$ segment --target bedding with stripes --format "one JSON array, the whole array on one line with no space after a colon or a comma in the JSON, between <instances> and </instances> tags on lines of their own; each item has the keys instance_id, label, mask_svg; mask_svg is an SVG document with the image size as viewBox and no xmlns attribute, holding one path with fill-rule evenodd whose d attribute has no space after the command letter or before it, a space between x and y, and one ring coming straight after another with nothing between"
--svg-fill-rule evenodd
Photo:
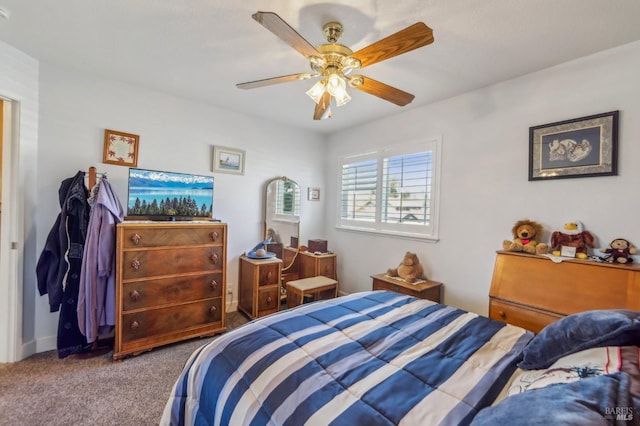
<instances>
[{"instance_id":1,"label":"bedding with stripes","mask_svg":"<svg viewBox=\"0 0 640 426\"><path fill-rule=\"evenodd\" d=\"M175 384L163 414L161 424L234 425L315 425L469 424L478 411L492 403L514 371L522 350L533 336L531 332L452 307L388 291L371 291L308 304L255 320L216 338L193 353Z\"/></svg>"}]
</instances>

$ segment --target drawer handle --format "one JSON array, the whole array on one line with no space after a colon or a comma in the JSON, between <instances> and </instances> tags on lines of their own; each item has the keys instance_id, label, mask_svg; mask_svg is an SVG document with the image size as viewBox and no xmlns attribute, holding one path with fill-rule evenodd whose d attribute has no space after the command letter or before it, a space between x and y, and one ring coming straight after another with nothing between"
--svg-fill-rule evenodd
<instances>
[{"instance_id":1,"label":"drawer handle","mask_svg":"<svg viewBox=\"0 0 640 426\"><path fill-rule=\"evenodd\" d=\"M210 235L212 242L216 242L216 241L219 237L219 233L216 231L215 231L210 234Z\"/></svg>"},{"instance_id":2,"label":"drawer handle","mask_svg":"<svg viewBox=\"0 0 640 426\"><path fill-rule=\"evenodd\" d=\"M503 318L507 317L506 316L506 313L503 311L498 311L498 315Z\"/></svg>"},{"instance_id":3,"label":"drawer handle","mask_svg":"<svg viewBox=\"0 0 640 426\"><path fill-rule=\"evenodd\" d=\"M139 270L139 269L141 266L141 262L137 259L136 259L131 262L131 267L135 270Z\"/></svg>"},{"instance_id":4,"label":"drawer handle","mask_svg":"<svg viewBox=\"0 0 640 426\"><path fill-rule=\"evenodd\" d=\"M210 314L215 315L215 314L217 310L218 309L214 306L211 306L209 310Z\"/></svg>"},{"instance_id":5,"label":"drawer handle","mask_svg":"<svg viewBox=\"0 0 640 426\"><path fill-rule=\"evenodd\" d=\"M130 328L133 330L135 330L139 329L140 325L138 321L133 321L131 324Z\"/></svg>"},{"instance_id":6,"label":"drawer handle","mask_svg":"<svg viewBox=\"0 0 640 426\"><path fill-rule=\"evenodd\" d=\"M135 246L139 244L141 240L141 236L137 233L132 236L131 235L131 240Z\"/></svg>"},{"instance_id":7,"label":"drawer handle","mask_svg":"<svg viewBox=\"0 0 640 426\"><path fill-rule=\"evenodd\" d=\"M266 300L269 305L272 301L272 297L270 296L268 296Z\"/></svg>"},{"instance_id":8,"label":"drawer handle","mask_svg":"<svg viewBox=\"0 0 640 426\"><path fill-rule=\"evenodd\" d=\"M215 281L217 280L212 280L210 284L210 286L212 290L216 290L216 289L218 285L219 284Z\"/></svg>"},{"instance_id":9,"label":"drawer handle","mask_svg":"<svg viewBox=\"0 0 640 426\"><path fill-rule=\"evenodd\" d=\"M135 302L136 301L138 301L140 297L140 293L136 290L133 290L130 294L130 299Z\"/></svg>"},{"instance_id":10,"label":"drawer handle","mask_svg":"<svg viewBox=\"0 0 640 426\"><path fill-rule=\"evenodd\" d=\"M271 281L273 274L273 272L272 271L268 271L267 276L267 280L270 281Z\"/></svg>"},{"instance_id":11,"label":"drawer handle","mask_svg":"<svg viewBox=\"0 0 640 426\"><path fill-rule=\"evenodd\" d=\"M213 264L217 264L218 260L218 256L217 253L212 253L210 256L210 260L211 260Z\"/></svg>"}]
</instances>

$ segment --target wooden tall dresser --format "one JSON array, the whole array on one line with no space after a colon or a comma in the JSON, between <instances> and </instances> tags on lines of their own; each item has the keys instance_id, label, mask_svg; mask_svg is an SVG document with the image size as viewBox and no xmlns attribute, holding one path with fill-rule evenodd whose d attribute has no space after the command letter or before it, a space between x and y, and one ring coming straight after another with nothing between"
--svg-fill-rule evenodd
<instances>
[{"instance_id":1,"label":"wooden tall dresser","mask_svg":"<svg viewBox=\"0 0 640 426\"><path fill-rule=\"evenodd\" d=\"M567 315L588 310L601 309L627 309L640 310L640 267L633 265L628 265L601 263L585 260L567 259L557 263L546 257L513 252L500 251L497 255L490 291L489 317L538 332L546 325Z\"/></svg>"},{"instance_id":2,"label":"wooden tall dresser","mask_svg":"<svg viewBox=\"0 0 640 426\"><path fill-rule=\"evenodd\" d=\"M225 316L227 228L226 224L211 222L123 222L117 226L116 291L116 327L113 359L117 360L131 354L135 355L158 346L190 338L225 332Z\"/></svg>"}]
</instances>

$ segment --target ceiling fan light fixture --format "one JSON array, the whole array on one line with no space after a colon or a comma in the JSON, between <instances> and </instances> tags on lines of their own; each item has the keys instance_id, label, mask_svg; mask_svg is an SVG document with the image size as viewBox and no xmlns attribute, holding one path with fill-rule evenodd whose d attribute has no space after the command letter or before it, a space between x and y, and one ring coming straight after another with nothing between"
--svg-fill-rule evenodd
<instances>
[{"instance_id":1,"label":"ceiling fan light fixture","mask_svg":"<svg viewBox=\"0 0 640 426\"><path fill-rule=\"evenodd\" d=\"M333 96L340 94L346 90L346 84L344 80L340 76L336 74L331 74L327 80L327 91Z\"/></svg>"},{"instance_id":2,"label":"ceiling fan light fixture","mask_svg":"<svg viewBox=\"0 0 640 426\"><path fill-rule=\"evenodd\" d=\"M315 83L306 93L316 104L319 104L326 89L326 82L324 79Z\"/></svg>"},{"instance_id":3,"label":"ceiling fan light fixture","mask_svg":"<svg viewBox=\"0 0 640 426\"><path fill-rule=\"evenodd\" d=\"M358 59L349 56L345 57L341 60L342 69L342 74L347 75L350 73L355 69L359 69L361 65L361 63Z\"/></svg>"},{"instance_id":4,"label":"ceiling fan light fixture","mask_svg":"<svg viewBox=\"0 0 640 426\"><path fill-rule=\"evenodd\" d=\"M337 74L331 74L327 80L326 89L329 94L334 98L336 102L336 106L341 106L349 102L351 98L346 90L346 82L342 77Z\"/></svg>"},{"instance_id":5,"label":"ceiling fan light fixture","mask_svg":"<svg viewBox=\"0 0 640 426\"><path fill-rule=\"evenodd\" d=\"M339 95L335 95L334 98L336 102L336 106L340 107L341 106L349 102L351 99L350 95L345 90Z\"/></svg>"}]
</instances>

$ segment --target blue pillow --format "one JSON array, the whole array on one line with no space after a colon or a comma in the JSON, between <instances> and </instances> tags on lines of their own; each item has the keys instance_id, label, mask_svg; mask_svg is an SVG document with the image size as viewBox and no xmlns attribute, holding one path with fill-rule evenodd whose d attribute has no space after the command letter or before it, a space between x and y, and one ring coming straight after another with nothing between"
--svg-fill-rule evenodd
<instances>
[{"instance_id":1,"label":"blue pillow","mask_svg":"<svg viewBox=\"0 0 640 426\"><path fill-rule=\"evenodd\" d=\"M556 426L630 424L637 424L637 417L632 396L629 391L630 379L626 373L617 373L588 378L570 383L553 385L540 389L531 390L505 398L495 405L482 409L472 421L471 426L487 426L519 424L547 426L552 425Z\"/></svg>"},{"instance_id":2,"label":"blue pillow","mask_svg":"<svg viewBox=\"0 0 640 426\"><path fill-rule=\"evenodd\" d=\"M583 350L595 347L640 345L640 312L629 310L614 309L610 310L598 310L588 311L567 316L547 326L529 342L523 351L523 359L517 366L523 369L530 370L547 368L561 357Z\"/></svg>"}]
</instances>

